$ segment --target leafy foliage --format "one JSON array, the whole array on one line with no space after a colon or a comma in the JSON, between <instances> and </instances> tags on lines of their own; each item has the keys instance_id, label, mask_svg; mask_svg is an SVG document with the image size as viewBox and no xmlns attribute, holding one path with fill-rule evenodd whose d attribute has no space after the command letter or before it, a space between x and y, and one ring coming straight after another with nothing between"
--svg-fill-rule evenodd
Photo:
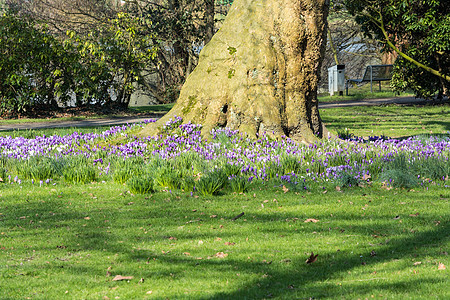
<instances>
[{"instance_id":1,"label":"leafy foliage","mask_svg":"<svg viewBox=\"0 0 450 300\"><path fill-rule=\"evenodd\" d=\"M147 174L148 175L144 175L132 178L127 181L127 187L130 188L130 192L134 194L145 194L154 192L153 182L153 178L151 176Z\"/></svg>"},{"instance_id":2,"label":"leafy foliage","mask_svg":"<svg viewBox=\"0 0 450 300\"><path fill-rule=\"evenodd\" d=\"M225 174L220 170L215 170L204 175L197 181L196 185L196 189L199 193L200 195L207 196L216 195L219 191L222 187L223 188L226 182L227 178Z\"/></svg>"},{"instance_id":3,"label":"leafy foliage","mask_svg":"<svg viewBox=\"0 0 450 300\"><path fill-rule=\"evenodd\" d=\"M0 113L14 114L27 113L34 107L43 106L48 109L54 108L60 105L75 105L79 106L94 104L127 107L130 100L130 96L137 84L142 84L142 72L148 62L156 58L157 49L150 33L142 34L142 26L148 22L121 12L114 19L108 20L102 28L85 35L80 35L70 30L66 39L62 41L49 32L46 26L38 23L30 18L7 13L0 17L0 48L4 49L0 58Z\"/></svg>"},{"instance_id":4,"label":"leafy foliage","mask_svg":"<svg viewBox=\"0 0 450 300\"><path fill-rule=\"evenodd\" d=\"M420 97L430 98L438 90L439 95L448 94L450 82L450 8L446 0L425 1L392 0L347 0L346 4L350 12L357 16L356 21L360 24L367 35L375 37L383 41L386 51L396 51L400 55L395 64L392 86L398 90L412 89Z\"/></svg>"}]
</instances>

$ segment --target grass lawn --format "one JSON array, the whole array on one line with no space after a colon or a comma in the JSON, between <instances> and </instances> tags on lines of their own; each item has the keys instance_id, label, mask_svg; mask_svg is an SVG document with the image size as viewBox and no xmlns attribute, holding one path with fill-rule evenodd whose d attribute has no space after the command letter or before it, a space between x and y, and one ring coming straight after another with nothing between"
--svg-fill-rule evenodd
<instances>
[{"instance_id":1,"label":"grass lawn","mask_svg":"<svg viewBox=\"0 0 450 300\"><path fill-rule=\"evenodd\" d=\"M450 104L423 106L400 106L396 105L378 106L359 106L343 108L333 108L320 110L321 117L327 128L334 133L347 129L357 136L378 136L383 135L395 138L412 136L421 134L432 135L447 134L450 130Z\"/></svg>"},{"instance_id":2,"label":"grass lawn","mask_svg":"<svg viewBox=\"0 0 450 300\"><path fill-rule=\"evenodd\" d=\"M194 125L180 128L176 122L166 127L174 131L161 139L137 140L132 137L133 129L114 128L102 135L103 129L76 128L3 132L0 137L0 299L337 299L446 299L450 297L448 269L450 200L449 173L449 104L438 106L410 107L405 106L334 108L321 111L321 116L331 131L348 130L358 136L388 135L392 137L412 136L418 134L439 134L440 140L382 141L371 143L328 141L307 147L261 139L257 142L249 142L230 132L222 132L210 143L200 142ZM200 183L216 179L212 175L231 168L228 161L239 163L238 176L255 177L245 193L233 193L228 186L213 196L201 195ZM132 183L146 184L150 174L161 187L147 194L130 193ZM197 179L193 193L180 190L177 179L187 184ZM391 188L407 174L406 183L415 183L413 188ZM96 178L85 183L73 184L80 174L91 175ZM385 169L398 172L382 182ZM107 144L119 134L124 144ZM44 158L29 158L31 152L41 154ZM317 260L306 262L312 253L318 255ZM36 177L51 174L52 181ZM190 152L173 159L173 153ZM119 159L136 155L135 159Z\"/></svg>"},{"instance_id":3,"label":"grass lawn","mask_svg":"<svg viewBox=\"0 0 450 300\"><path fill-rule=\"evenodd\" d=\"M403 92L399 94L392 91L389 85L389 82L381 82L381 91L379 90L378 83L374 83L373 88L373 92L370 92L370 83L366 83L360 86L349 87L349 95L346 95L345 90L342 96L335 94L334 96L330 96L329 93L323 93L319 95L319 102L330 102L349 101L353 100L374 99L389 98L407 96L414 96L414 94L410 92Z\"/></svg>"},{"instance_id":4,"label":"grass lawn","mask_svg":"<svg viewBox=\"0 0 450 300\"><path fill-rule=\"evenodd\" d=\"M439 270L450 265L448 257L449 205L450 191L438 186L413 191L372 188L354 188L339 192L333 189L317 190L310 193L297 193L270 186L254 186L248 193L196 198L180 192L132 196L125 186L109 183L98 183L75 186L61 184L45 187L4 185L1 190L0 207L1 240L0 255L0 298L5 299L151 299L181 298L212 299L253 299L274 298L278 299L311 298L444 299L449 297L448 270ZM304 263L312 252L319 255L313 264ZM112 280L118 275L134 277L123 281ZM242 212L246 214L233 222L232 218Z\"/></svg>"}]
</instances>

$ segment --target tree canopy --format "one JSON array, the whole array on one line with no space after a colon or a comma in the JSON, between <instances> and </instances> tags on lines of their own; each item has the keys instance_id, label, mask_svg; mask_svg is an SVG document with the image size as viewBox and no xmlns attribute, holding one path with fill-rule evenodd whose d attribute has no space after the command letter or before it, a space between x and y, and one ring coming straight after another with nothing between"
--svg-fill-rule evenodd
<instances>
[{"instance_id":1,"label":"tree canopy","mask_svg":"<svg viewBox=\"0 0 450 300\"><path fill-rule=\"evenodd\" d=\"M366 35L375 37L383 43L385 51L396 52L399 56L395 64L392 86L399 90L411 89L420 97L431 98L436 91L441 95L448 95L450 83L450 7L447 0L433 0L429 1L415 0L347 0L346 5L349 11L356 16L356 21L360 24Z\"/></svg>"}]
</instances>

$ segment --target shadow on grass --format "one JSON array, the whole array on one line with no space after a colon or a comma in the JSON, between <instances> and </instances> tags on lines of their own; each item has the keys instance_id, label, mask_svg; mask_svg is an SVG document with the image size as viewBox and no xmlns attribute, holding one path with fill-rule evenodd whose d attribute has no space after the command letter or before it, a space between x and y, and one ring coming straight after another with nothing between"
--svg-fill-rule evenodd
<instances>
[{"instance_id":1,"label":"shadow on grass","mask_svg":"<svg viewBox=\"0 0 450 300\"><path fill-rule=\"evenodd\" d=\"M305 264L304 252L309 250L307 245L299 244L295 258L286 262L275 261L271 264L245 259L233 259L233 253L224 259L215 258L199 260L179 254L163 253L155 253L151 250L132 249L128 244L138 242L167 241L167 236L181 224L196 227L197 223L190 223L185 220L199 220L199 216L188 206L184 207L181 203L149 203L143 200L130 207L123 203L113 207L97 204L94 210L80 207L71 208L66 200L80 196L75 193L64 195L64 199L53 198L43 201L25 202L9 205L6 216L1 221L3 227L17 231L20 225L23 235L29 234L27 229L54 230L61 227L68 228L71 234L64 237L66 252L89 251L96 251L108 253L121 253L129 263L139 261L143 262L156 259L161 267L154 270L150 266L143 271L146 278L175 277L176 280L196 279L188 278L190 270L200 269L205 271L194 273L202 280L207 280L211 269L218 273L228 272L258 275L258 279L253 278L226 292L221 292L211 296L203 296L202 299L260 299L273 297L290 299L298 297L307 298L341 297L347 293L363 294L377 292L387 289L396 293L409 293L415 288L415 284L440 283L439 279L428 278L417 281L410 278L392 284L381 278L348 281L342 287L328 282L332 279L342 279L344 283L347 273L359 268L366 268L368 273L373 272L373 267L381 263L395 263L395 260L408 257L424 248L438 249L444 245L450 231L449 224L443 224L432 229L408 236L396 237L400 232L397 221L393 221L393 215L382 215L371 218L367 217L367 224L350 226L344 234L357 234L362 237L371 235L375 230L395 237L389 242L376 246L377 256L371 256L367 253L363 259L359 253L324 251L317 250L320 258L312 265ZM228 227L235 227L233 233L220 234L221 238L239 236L238 226L262 226L271 222L285 224L287 218L294 219L300 214L257 211L246 215L247 223L240 219L234 222L230 219L237 213L229 212L212 219L207 214L200 222L206 227L218 227L221 223ZM307 235L313 240L315 233L328 232L328 226L348 226L360 213L355 212L341 216L336 215L329 224L324 222L313 224L298 232L288 232L282 228L276 229L268 227L261 230L261 234L267 233L275 237L284 234L288 236ZM201 234L191 233L179 233L178 240L214 239L219 233L207 231ZM161 231L148 238L136 229L152 225L161 226ZM123 237L120 232L133 227L136 233ZM425 222L430 222L436 216L424 214L419 217ZM83 272L83 267L76 266L65 269L70 272ZM321 220L330 220L330 214L325 213L314 216ZM104 270L95 270L90 269L89 273L104 274ZM21 219L20 216L29 216L35 220L31 224L29 219ZM242 248L239 250L244 257L249 248ZM299 212L308 206L299 204ZM297 225L304 225L303 220L299 220ZM120 243L124 238L129 240L125 243ZM261 248L264 248L264 240L261 240ZM56 247L49 243L46 247ZM203 287L192 287L201 290Z\"/></svg>"}]
</instances>

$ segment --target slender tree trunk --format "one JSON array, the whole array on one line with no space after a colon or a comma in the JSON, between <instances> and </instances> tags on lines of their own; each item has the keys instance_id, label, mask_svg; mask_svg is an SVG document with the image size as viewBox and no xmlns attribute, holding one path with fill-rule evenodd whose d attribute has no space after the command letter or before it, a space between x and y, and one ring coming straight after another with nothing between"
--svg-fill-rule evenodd
<instances>
[{"instance_id":1,"label":"slender tree trunk","mask_svg":"<svg viewBox=\"0 0 450 300\"><path fill-rule=\"evenodd\" d=\"M439 77L440 85L441 83L441 88L442 96L446 96L449 97L449 90L448 86L450 86L450 85L449 81L444 80L442 77ZM440 57L437 53L435 56L436 62L437 60L438 70L441 73L445 72L444 71L442 67Z\"/></svg>"},{"instance_id":2,"label":"slender tree trunk","mask_svg":"<svg viewBox=\"0 0 450 300\"><path fill-rule=\"evenodd\" d=\"M205 2L205 21L206 25L205 40L205 44L209 42L212 38L214 34L215 30L215 24L214 19L215 13L214 0L204 0Z\"/></svg>"},{"instance_id":3,"label":"slender tree trunk","mask_svg":"<svg viewBox=\"0 0 450 300\"><path fill-rule=\"evenodd\" d=\"M175 115L183 117L184 122L203 123L202 135L208 136L210 131L217 127L226 127L239 130L253 136L264 133L274 137L287 136L299 141L310 142L323 135L323 127L318 111L317 88L322 58L326 42L327 19L329 0L235 0L223 25L201 52L199 63L193 72L188 77L175 106L169 113L157 122L143 129L140 135L152 135L158 133L158 128Z\"/></svg>"}]
</instances>

